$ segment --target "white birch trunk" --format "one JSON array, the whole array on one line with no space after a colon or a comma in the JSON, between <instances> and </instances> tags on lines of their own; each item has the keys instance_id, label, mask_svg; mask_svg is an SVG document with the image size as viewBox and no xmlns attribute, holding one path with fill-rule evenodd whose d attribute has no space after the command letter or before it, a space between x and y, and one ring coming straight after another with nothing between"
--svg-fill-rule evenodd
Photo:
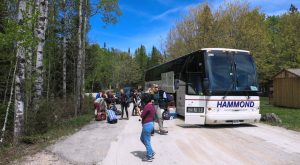
<instances>
[{"instance_id":1,"label":"white birch trunk","mask_svg":"<svg viewBox=\"0 0 300 165\"><path fill-rule=\"evenodd\" d=\"M34 49L33 45L30 45L27 49L26 54L27 52L26 63L26 73L25 82L26 86L25 91L25 101L26 99L25 108L25 124L27 121L28 116L27 114L30 104L31 106L32 98L32 79L33 81L32 74L33 69L32 67L33 55ZM29 27L34 27L34 25L32 21L32 17L34 10L34 8L32 8L36 5L32 2L30 2L27 6L27 16L30 21L28 23Z\"/></svg>"},{"instance_id":2,"label":"white birch trunk","mask_svg":"<svg viewBox=\"0 0 300 165\"><path fill-rule=\"evenodd\" d=\"M79 19L78 36L78 51L77 68L77 72L76 77L77 81L76 82L76 101L75 112L75 116L77 116L79 110L80 112L81 108L81 93L82 83L81 85L82 79L81 81L82 77L82 6L83 0L80 0L79 5Z\"/></svg>"},{"instance_id":3,"label":"white birch trunk","mask_svg":"<svg viewBox=\"0 0 300 165\"><path fill-rule=\"evenodd\" d=\"M24 131L24 99L25 79L25 61L26 63L25 54L25 49L22 45L23 41L17 41L17 51L16 56L17 64L16 62L17 67L17 71L15 77L15 101L14 122L14 143L19 143L19 137L23 135ZM18 21L22 21L23 18L24 20L24 14L26 10L26 1L24 0L20 0L19 2L18 17Z\"/></svg>"},{"instance_id":4,"label":"white birch trunk","mask_svg":"<svg viewBox=\"0 0 300 165\"><path fill-rule=\"evenodd\" d=\"M64 16L63 27L63 36L64 34L63 41L63 97L65 102L66 100L66 66L67 68L66 63L66 43L67 43L66 39L67 35L66 28L66 24L67 20L66 22L67 17L66 12L66 0L63 0L63 10L64 14L63 18Z\"/></svg>"},{"instance_id":5,"label":"white birch trunk","mask_svg":"<svg viewBox=\"0 0 300 165\"><path fill-rule=\"evenodd\" d=\"M38 23L37 27L36 32L38 39L37 53L36 66L36 71L35 94L36 99L38 100L42 97L43 85L43 58L45 39L45 33L47 28L48 18L48 0L39 0L39 10Z\"/></svg>"}]
</instances>

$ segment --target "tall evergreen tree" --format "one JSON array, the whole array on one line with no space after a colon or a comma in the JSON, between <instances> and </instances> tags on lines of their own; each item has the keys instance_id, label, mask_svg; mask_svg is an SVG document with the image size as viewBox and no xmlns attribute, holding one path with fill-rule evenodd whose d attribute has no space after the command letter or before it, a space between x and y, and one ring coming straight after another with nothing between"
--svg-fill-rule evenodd
<instances>
[{"instance_id":1,"label":"tall evergreen tree","mask_svg":"<svg viewBox=\"0 0 300 165\"><path fill-rule=\"evenodd\" d=\"M135 52L135 60L139 66L142 71L144 71L146 69L147 65L148 57L146 53L146 49L144 45L141 45Z\"/></svg>"},{"instance_id":2,"label":"tall evergreen tree","mask_svg":"<svg viewBox=\"0 0 300 165\"><path fill-rule=\"evenodd\" d=\"M163 59L162 55L158 49L154 46L153 45L150 58L148 68L158 65L162 63L163 63Z\"/></svg>"}]
</instances>

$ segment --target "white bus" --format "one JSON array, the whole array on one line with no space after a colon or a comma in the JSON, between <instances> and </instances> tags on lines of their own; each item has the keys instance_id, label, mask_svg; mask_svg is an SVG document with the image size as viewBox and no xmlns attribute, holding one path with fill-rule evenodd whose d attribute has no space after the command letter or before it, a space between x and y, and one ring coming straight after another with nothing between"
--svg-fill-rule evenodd
<instances>
[{"instance_id":1,"label":"white bus","mask_svg":"<svg viewBox=\"0 0 300 165\"><path fill-rule=\"evenodd\" d=\"M205 48L173 60L146 70L145 75L145 87L149 87L153 83L159 84L164 91L174 94L174 99L176 103L176 110L177 114L184 117L186 124L232 124L251 123L258 122L261 116L259 112L260 103L258 93L258 86L256 66L252 56L249 51L236 49L214 48Z\"/></svg>"}]
</instances>

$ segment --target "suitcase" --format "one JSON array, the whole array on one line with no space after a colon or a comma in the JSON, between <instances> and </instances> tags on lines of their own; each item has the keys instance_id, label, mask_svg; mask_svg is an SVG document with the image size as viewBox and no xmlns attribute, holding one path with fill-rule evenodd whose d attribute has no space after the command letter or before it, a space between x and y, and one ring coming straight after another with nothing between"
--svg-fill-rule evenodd
<instances>
[{"instance_id":1,"label":"suitcase","mask_svg":"<svg viewBox=\"0 0 300 165\"><path fill-rule=\"evenodd\" d=\"M95 115L95 120L98 121L106 120L106 113L104 112L97 112L96 117Z\"/></svg>"}]
</instances>

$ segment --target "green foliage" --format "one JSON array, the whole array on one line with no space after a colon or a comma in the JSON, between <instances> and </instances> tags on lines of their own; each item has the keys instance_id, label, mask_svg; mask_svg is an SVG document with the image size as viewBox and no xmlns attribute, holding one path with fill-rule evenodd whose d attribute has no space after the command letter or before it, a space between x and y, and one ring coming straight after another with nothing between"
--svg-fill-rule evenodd
<instances>
[{"instance_id":1,"label":"green foliage","mask_svg":"<svg viewBox=\"0 0 300 165\"><path fill-rule=\"evenodd\" d=\"M52 143L59 138L65 136L69 135L77 131L82 127L90 122L93 118L93 112L92 109L89 113L81 115L76 118L71 118L65 119L59 122L51 127L49 127L47 132L43 134L35 134L24 136L20 139L24 142L18 145L14 146L8 144L4 146L0 146L0 160L1 160L0 164L9 164L15 159L17 159L25 155L31 155L44 148L48 145Z\"/></svg>"},{"instance_id":2,"label":"green foliage","mask_svg":"<svg viewBox=\"0 0 300 165\"><path fill-rule=\"evenodd\" d=\"M282 126L286 128L298 131L300 131L300 109L280 107L272 106L274 105L269 104L268 99L269 98L261 98L261 109L260 107L261 112L259 113L263 114L270 113L275 113L282 121Z\"/></svg>"},{"instance_id":3,"label":"green foliage","mask_svg":"<svg viewBox=\"0 0 300 165\"><path fill-rule=\"evenodd\" d=\"M1 0L0 3L0 33L3 33L4 31L4 27L5 17L7 16L7 12L5 4L4 5L3 0Z\"/></svg>"},{"instance_id":4,"label":"green foliage","mask_svg":"<svg viewBox=\"0 0 300 165\"><path fill-rule=\"evenodd\" d=\"M114 24L117 22L118 15L119 17L122 13L120 9L118 4L118 0L99 0L97 8L98 11L101 15L102 22L103 22L107 24L111 23Z\"/></svg>"},{"instance_id":5,"label":"green foliage","mask_svg":"<svg viewBox=\"0 0 300 165\"><path fill-rule=\"evenodd\" d=\"M153 46L152 49L151 54L148 65L148 68L158 65L163 63L163 59L162 55L157 48Z\"/></svg>"},{"instance_id":6,"label":"green foliage","mask_svg":"<svg viewBox=\"0 0 300 165\"><path fill-rule=\"evenodd\" d=\"M87 50L86 73L86 87L88 91L98 91L99 89L120 88L127 85L134 86L138 84L141 80L142 72L135 60L126 52L122 52L115 49L110 50L105 48L100 48L98 44L88 46Z\"/></svg>"},{"instance_id":7,"label":"green foliage","mask_svg":"<svg viewBox=\"0 0 300 165\"><path fill-rule=\"evenodd\" d=\"M279 16L272 16L266 17L258 8L250 9L248 2L238 1L234 1L232 2L226 2L220 5L219 9L213 13L212 12L208 4L203 4L190 10L189 14L176 23L175 27L171 29L168 35L166 47L168 54L171 59L184 55L192 51L198 50L205 47L218 47L242 49L250 50L255 59L259 73L259 77L261 84L267 84L271 80L273 75L283 68L293 68L300 67L300 31L296 28L300 27L300 15L297 8L292 4L288 12Z\"/></svg>"},{"instance_id":8,"label":"green foliage","mask_svg":"<svg viewBox=\"0 0 300 165\"><path fill-rule=\"evenodd\" d=\"M30 110L27 112L26 123L26 136L33 136L37 135L46 134L50 130L55 127L57 127L67 121L74 116L74 108L73 99L75 98L70 97L66 102L62 99L57 98L53 98L49 101L47 102L46 100L42 101L39 105L40 105L39 109L37 112ZM81 113L81 115L87 114L91 114L93 111L92 98L88 97L85 97L83 107Z\"/></svg>"}]
</instances>

